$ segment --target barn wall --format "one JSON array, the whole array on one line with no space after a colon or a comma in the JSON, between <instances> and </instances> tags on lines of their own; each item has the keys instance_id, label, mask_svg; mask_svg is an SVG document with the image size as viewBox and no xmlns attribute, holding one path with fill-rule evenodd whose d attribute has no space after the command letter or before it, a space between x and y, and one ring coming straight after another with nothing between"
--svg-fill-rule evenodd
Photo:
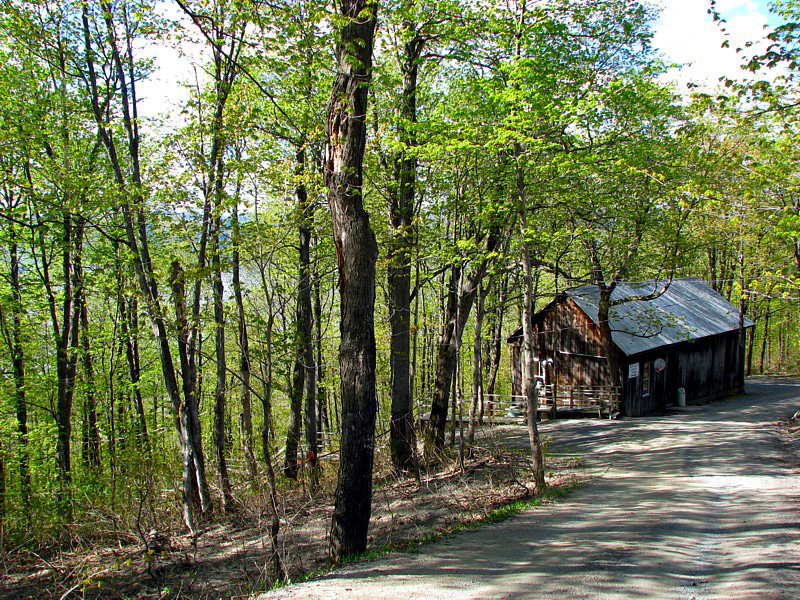
<instances>
[{"instance_id":1,"label":"barn wall","mask_svg":"<svg viewBox=\"0 0 800 600\"><path fill-rule=\"evenodd\" d=\"M545 313L534 323L535 339L534 354L541 360L551 362L552 375L558 385L610 385L610 379L601 341L600 330L575 304L571 299L567 298L555 304L551 310Z\"/></svg>"},{"instance_id":2,"label":"barn wall","mask_svg":"<svg viewBox=\"0 0 800 600\"><path fill-rule=\"evenodd\" d=\"M627 416L645 416L664 409L670 398L667 383L668 375L672 366L667 347L626 358L625 367L623 374L623 394L622 412ZM639 364L639 376L635 378L628 378L628 367L632 364ZM656 371L655 362L659 359L663 359L666 363L665 369L661 371ZM644 389L645 373L649 372L649 393L645 393Z\"/></svg>"},{"instance_id":3,"label":"barn wall","mask_svg":"<svg viewBox=\"0 0 800 600\"><path fill-rule=\"evenodd\" d=\"M737 330L719 335L686 342L675 347L673 351L678 368L674 378L670 379L670 391L677 399L677 388L684 387L687 401L697 401L716 397L737 391L736 378L739 366L739 335Z\"/></svg>"}]
</instances>

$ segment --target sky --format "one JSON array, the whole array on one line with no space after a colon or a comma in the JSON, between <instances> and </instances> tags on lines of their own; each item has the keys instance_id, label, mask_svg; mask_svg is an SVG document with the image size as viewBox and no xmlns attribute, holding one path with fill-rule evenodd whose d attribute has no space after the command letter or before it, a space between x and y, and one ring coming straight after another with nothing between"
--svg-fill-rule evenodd
<instances>
[{"instance_id":1,"label":"sky","mask_svg":"<svg viewBox=\"0 0 800 600\"><path fill-rule=\"evenodd\" d=\"M768 12L768 0L717 0L717 9L726 21L725 27L730 48L721 48L726 35L707 13L711 0L653 0L663 10L654 25L654 44L667 63L678 63L682 67L673 69L667 78L684 90L689 82L697 84L711 92L722 75L733 79L745 77L745 72L741 70L742 55L735 52L736 47L743 47L747 41L761 42L748 51L764 48L765 26L777 24L776 18ZM180 83L195 83L197 75L202 79L200 70L196 71L191 59L179 56L177 51L161 47L150 49L147 53L155 57L159 67L152 81L141 83L144 99L140 113L148 118L160 113L171 113L173 120L188 96L188 92ZM171 12L170 16L177 17L181 14L170 1L163 5Z\"/></svg>"},{"instance_id":2,"label":"sky","mask_svg":"<svg viewBox=\"0 0 800 600\"><path fill-rule=\"evenodd\" d=\"M672 71L670 78L681 86L689 82L712 88L718 83L720 77L742 78L745 74L741 69L742 55L734 49L744 46L747 41L758 42L746 52L752 52L765 47L763 40L768 31L764 27L777 25L776 17L768 12L767 0L718 0L716 7L723 19L728 21L722 26L726 29L730 48L721 48L727 36L707 13L711 0L660 0L662 14L655 24L654 46L661 50L666 61L683 64L682 69Z\"/></svg>"}]
</instances>

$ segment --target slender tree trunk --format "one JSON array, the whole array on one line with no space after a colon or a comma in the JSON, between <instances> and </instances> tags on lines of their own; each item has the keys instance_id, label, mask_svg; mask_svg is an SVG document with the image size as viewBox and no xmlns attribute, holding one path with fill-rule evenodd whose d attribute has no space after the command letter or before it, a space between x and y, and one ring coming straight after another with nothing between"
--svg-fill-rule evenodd
<instances>
[{"instance_id":1,"label":"slender tree trunk","mask_svg":"<svg viewBox=\"0 0 800 600\"><path fill-rule=\"evenodd\" d=\"M485 313L485 303L486 295L491 287L492 277L490 277L486 288L480 289L478 293L475 314L473 349L473 368L472 372L473 384L472 402L470 407L468 433L468 442L470 446L474 444L475 430L478 415L483 413L484 395L483 376L482 336Z\"/></svg>"},{"instance_id":2,"label":"slender tree trunk","mask_svg":"<svg viewBox=\"0 0 800 600\"><path fill-rule=\"evenodd\" d=\"M86 387L85 410L86 421L85 426L86 433L84 441L84 462L95 470L101 466L100 447L100 436L97 422L96 389L94 367L89 336L89 325L85 294L83 293L80 301L82 349L82 356Z\"/></svg>"},{"instance_id":3,"label":"slender tree trunk","mask_svg":"<svg viewBox=\"0 0 800 600\"><path fill-rule=\"evenodd\" d=\"M313 278L314 302L314 322L316 330L315 343L317 376L316 380L317 400L319 411L319 426L328 433L331 429L326 389L323 383L325 374L325 366L323 362L322 345L322 313L321 302L320 281L319 274L316 272Z\"/></svg>"},{"instance_id":4,"label":"slender tree trunk","mask_svg":"<svg viewBox=\"0 0 800 600\"><path fill-rule=\"evenodd\" d=\"M602 342L604 353L606 359L611 383L621 391L622 389L622 374L618 363L616 351L612 339L612 333L609 319L611 306L611 295L613 291L613 287L605 285L601 279L599 284L600 290L598 308L598 324L601 332Z\"/></svg>"},{"instance_id":5,"label":"slender tree trunk","mask_svg":"<svg viewBox=\"0 0 800 600\"><path fill-rule=\"evenodd\" d=\"M3 441L0 437L0 535L5 536L6 508L6 486L5 463L5 451L3 445ZM0 541L0 548L2 548L2 541Z\"/></svg>"},{"instance_id":6,"label":"slender tree trunk","mask_svg":"<svg viewBox=\"0 0 800 600\"><path fill-rule=\"evenodd\" d=\"M746 285L745 278L744 234L740 230L740 242L738 262L740 285L740 290L738 325L739 329L738 342L737 370L736 381L738 393L744 393L745 373L746 335L746 329L744 325L744 320L747 307L747 298L745 294ZM740 224L740 228L744 226Z\"/></svg>"},{"instance_id":7,"label":"slender tree trunk","mask_svg":"<svg viewBox=\"0 0 800 600\"><path fill-rule=\"evenodd\" d=\"M366 138L365 123L377 11L377 4L362 0L343 0L339 5L344 22L338 29L336 50L337 70L327 111L327 135L324 176L327 185L338 264L341 305L340 329L341 339L339 352L342 413L339 474L330 533L329 559L334 563L365 550L371 509L376 408L376 354L374 328L375 275L377 244L362 202L363 160Z\"/></svg>"},{"instance_id":8,"label":"slender tree trunk","mask_svg":"<svg viewBox=\"0 0 800 600\"><path fill-rule=\"evenodd\" d=\"M545 467L542 446L538 431L538 391L535 378L535 369L533 343L533 305L534 301L532 280L533 274L529 244L526 240L526 236L528 228L526 198L522 182L518 180L518 190L519 214L522 242L523 275L524 279L523 317L522 368L523 377L522 388L526 399L527 421L535 487L537 493L542 493L546 488L545 475ZM518 178L521 179L522 175L518 173Z\"/></svg>"},{"instance_id":9,"label":"slender tree trunk","mask_svg":"<svg viewBox=\"0 0 800 600\"><path fill-rule=\"evenodd\" d=\"M458 421L459 403L460 397L459 393L460 389L461 363L460 343L457 343L452 381L451 405L450 410L451 417L450 420L450 426L449 447L451 450L454 448L456 435L455 434Z\"/></svg>"},{"instance_id":10,"label":"slender tree trunk","mask_svg":"<svg viewBox=\"0 0 800 600\"><path fill-rule=\"evenodd\" d=\"M177 427L181 443L183 475L183 494L184 518L190 530L195 531L194 516L195 508L199 504L202 511L204 505L198 470L198 459L192 431L194 426L192 412L197 412L197 401L194 395L194 387L192 378L183 376L184 402L178 401L178 406L173 408L177 421ZM188 351L189 344L188 335L189 326L185 302L185 283L183 271L178 262L173 260L171 267L171 283L177 323L179 356L182 368L185 373L190 371Z\"/></svg>"},{"instance_id":11,"label":"slender tree trunk","mask_svg":"<svg viewBox=\"0 0 800 600\"><path fill-rule=\"evenodd\" d=\"M216 376L214 412L214 441L221 488L223 499L223 511L228 512L233 511L233 497L227 465L226 406L227 380L227 365L225 345L224 291L221 268L220 243L221 218L218 213L214 220L213 231L212 279L213 287L215 332ZM221 165L219 165L217 181L221 181Z\"/></svg>"},{"instance_id":12,"label":"slender tree trunk","mask_svg":"<svg viewBox=\"0 0 800 600\"><path fill-rule=\"evenodd\" d=\"M764 328L763 338L761 347L759 369L759 374L764 374L765 368L765 360L766 358L769 335L770 307L770 298L767 298L765 309Z\"/></svg>"},{"instance_id":13,"label":"slender tree trunk","mask_svg":"<svg viewBox=\"0 0 800 600\"><path fill-rule=\"evenodd\" d=\"M72 408L77 360L77 352L80 317L79 300L80 286L76 286L76 276L73 263L74 252L80 252L82 240L73 237L72 218L69 213L65 213L62 222L61 252L63 275L63 294L60 319L50 274L48 254L44 241L42 229L37 233L41 263L40 271L47 296L56 350L57 400L55 415L56 427L56 462L59 485L59 500L64 516L69 517L71 510L71 454Z\"/></svg>"},{"instance_id":14,"label":"slender tree trunk","mask_svg":"<svg viewBox=\"0 0 800 600\"><path fill-rule=\"evenodd\" d=\"M233 268L232 281L235 300L237 308L238 341L239 349L239 376L241 380L241 399L242 411L240 417L240 424L242 432L243 447L248 473L251 483L255 484L259 475L254 453L254 439L252 419L251 390L251 364L246 314L243 299L240 270L240 257L241 235L238 214L238 188L237 190L237 203L233 206L232 217L232 234L233 252L232 256Z\"/></svg>"},{"instance_id":15,"label":"slender tree trunk","mask_svg":"<svg viewBox=\"0 0 800 600\"><path fill-rule=\"evenodd\" d=\"M313 340L313 321L311 255L313 216L313 206L309 201L304 179L305 175L306 151L302 147L296 155L298 182L296 194L301 215L299 234L300 251L299 256L299 290L297 315L302 367L305 371L305 399L303 420L305 433L306 449L305 463L309 468L311 488L316 488L318 472L318 422L316 369Z\"/></svg>"},{"instance_id":16,"label":"slender tree trunk","mask_svg":"<svg viewBox=\"0 0 800 600\"><path fill-rule=\"evenodd\" d=\"M299 228L299 272L298 293L295 317L295 363L293 369L290 426L287 435L286 467L285 472L290 478L296 478L298 458L297 454L300 436L301 418L305 427L306 455L302 461L310 467L312 489L316 485L318 452L317 441L316 372L313 344L313 316L310 255L311 241L311 226L313 215L303 179L305 175L305 148L300 148L296 154L296 173L298 180L296 191L300 223ZM305 406L302 405L305 389Z\"/></svg>"},{"instance_id":17,"label":"slender tree trunk","mask_svg":"<svg viewBox=\"0 0 800 600\"><path fill-rule=\"evenodd\" d=\"M127 300L120 296L119 301L119 309L121 313L121 327L127 365L136 415L136 443L145 449L149 456L151 452L146 415L141 390L141 375L140 358L138 338L138 302L135 297Z\"/></svg>"},{"instance_id":18,"label":"slender tree trunk","mask_svg":"<svg viewBox=\"0 0 800 600\"><path fill-rule=\"evenodd\" d=\"M303 364L304 349L299 343L299 336L296 331L296 338L295 357L290 385L289 421L287 429L284 463L284 475L290 479L297 480L300 460L298 455L301 435L302 423L303 393L305 385L305 379L306 371ZM298 300L298 313L300 303ZM300 325L296 321L296 326Z\"/></svg>"},{"instance_id":19,"label":"slender tree trunk","mask_svg":"<svg viewBox=\"0 0 800 600\"><path fill-rule=\"evenodd\" d=\"M3 329L12 361L12 366L14 381L15 410L17 423L19 476L20 494L23 510L26 520L30 518L31 480L29 461L28 436L28 418L26 393L25 355L22 340L22 321L23 309L20 276L20 263L18 245L16 241L12 241L9 248L10 259L9 280L11 285L12 301L11 327L9 332L5 319L3 319ZM13 240L15 234L12 227L11 235Z\"/></svg>"},{"instance_id":20,"label":"slender tree trunk","mask_svg":"<svg viewBox=\"0 0 800 600\"><path fill-rule=\"evenodd\" d=\"M491 415L492 398L495 393L495 387L502 357L503 329L503 323L506 306L509 276L504 274L500 290L500 294L492 331L492 336L491 343L492 347L491 358L491 364L487 389L487 393L490 399L488 403L490 414ZM481 422L483 417L481 413Z\"/></svg>"},{"instance_id":21,"label":"slender tree trunk","mask_svg":"<svg viewBox=\"0 0 800 600\"><path fill-rule=\"evenodd\" d=\"M752 370L753 354L754 350L755 342L756 327L750 328L750 334L748 338L747 354L746 361L746 376L752 376Z\"/></svg>"},{"instance_id":22,"label":"slender tree trunk","mask_svg":"<svg viewBox=\"0 0 800 600\"><path fill-rule=\"evenodd\" d=\"M717 251L716 247L711 247L707 249L708 266L708 270L711 287L720 294L722 288L721 283L718 279L717 268Z\"/></svg>"},{"instance_id":23,"label":"slender tree trunk","mask_svg":"<svg viewBox=\"0 0 800 600\"><path fill-rule=\"evenodd\" d=\"M489 264L489 258L484 258L470 273L467 277L461 278L461 267L457 265L452 266L445 311L445 322L438 343L436 359L434 391L431 409L429 428L426 438L426 450L443 449L449 398L458 347L478 289ZM496 229L492 229L487 235L483 245L486 257L497 248L500 236Z\"/></svg>"},{"instance_id":24,"label":"slender tree trunk","mask_svg":"<svg viewBox=\"0 0 800 600\"><path fill-rule=\"evenodd\" d=\"M395 469L408 472L415 468L414 449L416 444L413 417L413 398L410 367L411 261L415 236L413 223L416 185L417 160L412 148L417 145L414 128L417 118L416 100L419 62L425 40L416 34L416 24L409 21L405 27L408 40L403 45L403 57L401 61L403 80L399 115L400 119L399 134L404 147L395 158L393 180L389 195L389 210L392 229L387 268L390 332L391 398L390 445L392 462Z\"/></svg>"},{"instance_id":25,"label":"slender tree trunk","mask_svg":"<svg viewBox=\"0 0 800 600\"><path fill-rule=\"evenodd\" d=\"M196 485L203 512L210 512L212 506L207 484L199 432L190 430L196 425L191 412L197 409L193 393L182 401L178 384L157 284L151 258L148 237L148 224L143 210L142 181L139 159L140 137L138 127L137 102L130 32L124 32L127 49L125 61L120 51L118 35L119 29L114 21L114 11L110 3L104 1L102 18L105 24L107 50L113 60L114 72L122 114L122 124L126 140L126 150L130 163L128 170L124 169L116 139L109 126L101 97L94 61L95 50L92 45L92 33L95 28L91 23L88 3L82 6L82 27L85 45L85 56L92 109L100 138L106 149L113 175L120 193L118 207L122 213L127 245L130 252L138 284L144 297L158 351L165 387L169 396L180 440L183 465L183 509L185 523L192 533L196 533L193 506L193 491ZM185 379L191 379L194 373L187 361L182 359L182 373ZM179 336L179 347L186 359L186 326ZM185 308L179 318L185 319ZM181 290L184 285L181 274Z\"/></svg>"},{"instance_id":26,"label":"slender tree trunk","mask_svg":"<svg viewBox=\"0 0 800 600\"><path fill-rule=\"evenodd\" d=\"M286 581L286 573L279 550L280 512L278 508L278 497L276 480L271 453L270 441L271 435L270 428L272 410L271 409L271 397L273 382L273 350L272 338L275 315L271 297L262 271L262 280L269 307L265 336L266 362L265 366L264 389L261 399L264 420L261 431L262 450L268 478L271 520L270 531L273 567L277 580Z\"/></svg>"}]
</instances>

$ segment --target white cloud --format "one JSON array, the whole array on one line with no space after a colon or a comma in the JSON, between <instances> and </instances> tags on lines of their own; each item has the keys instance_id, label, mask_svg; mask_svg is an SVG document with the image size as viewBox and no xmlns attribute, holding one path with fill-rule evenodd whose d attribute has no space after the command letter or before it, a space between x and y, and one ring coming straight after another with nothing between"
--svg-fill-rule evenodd
<instances>
[{"instance_id":1,"label":"white cloud","mask_svg":"<svg viewBox=\"0 0 800 600\"><path fill-rule=\"evenodd\" d=\"M661 16L655 24L654 46L660 50L665 61L684 65L670 73L669 79L682 86L690 82L709 88L717 87L720 77L740 79L747 75L740 69L744 55L751 55L765 48L765 26L768 22L768 12L764 1L748 0L718 0L717 9L726 23L715 23L707 12L710 3L699 0L663 0ZM754 42L752 48L746 48L746 42ZM729 47L721 47L727 39ZM736 48L744 48L743 52L736 52Z\"/></svg>"},{"instance_id":2,"label":"white cloud","mask_svg":"<svg viewBox=\"0 0 800 600\"><path fill-rule=\"evenodd\" d=\"M207 64L204 44L198 41L195 29L189 18L176 6L169 4L160 4L159 8L165 18L181 22L182 29L180 41L171 41L167 39L148 40L140 50L141 55L153 60L155 70L150 76L139 83L138 90L141 100L139 107L140 115L146 119L158 117L165 118L167 126L174 126L180 123L180 112L185 106L191 95L190 87L204 84L210 79L202 67Z\"/></svg>"}]
</instances>

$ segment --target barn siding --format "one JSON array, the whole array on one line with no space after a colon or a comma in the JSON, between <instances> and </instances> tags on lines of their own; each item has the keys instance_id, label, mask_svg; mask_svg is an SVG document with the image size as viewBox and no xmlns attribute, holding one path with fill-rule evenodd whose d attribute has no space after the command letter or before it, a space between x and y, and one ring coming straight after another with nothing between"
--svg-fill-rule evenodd
<instances>
[{"instance_id":1,"label":"barn siding","mask_svg":"<svg viewBox=\"0 0 800 600\"><path fill-rule=\"evenodd\" d=\"M739 356L739 331L733 331L727 333L682 343L676 346L673 351L675 361L679 366L676 375L669 380L669 392L673 401L676 401L678 388L685 388L687 402L695 402L716 397L733 392L737 389L737 367Z\"/></svg>"},{"instance_id":2,"label":"barn siding","mask_svg":"<svg viewBox=\"0 0 800 600\"><path fill-rule=\"evenodd\" d=\"M553 310L540 313L543 317L534 323L535 339L534 353L541 361L550 361L552 371L556 382L561 385L610 385L610 380L606 362L604 358L600 332L598 327L579 309L571 299L567 298L564 302L556 305Z\"/></svg>"},{"instance_id":3,"label":"barn siding","mask_svg":"<svg viewBox=\"0 0 800 600\"><path fill-rule=\"evenodd\" d=\"M712 398L735 392L738 360L739 334L736 330L721 334L665 346L636 355L626 356L620 351L618 355L623 384L621 410L627 416L642 416L663 410L669 405L677 403L678 388L684 387L689 402ZM540 362L550 361L547 379L561 385L612 385L604 353L600 329L569 296L561 296L534 316L534 354ZM514 394L521 394L519 338L512 343ZM651 393L647 396L642 396L643 369L649 362L651 370ZM640 375L632 380L627 377L629 364L640 363ZM664 371L657 373L652 365L660 357L668 363Z\"/></svg>"}]
</instances>

